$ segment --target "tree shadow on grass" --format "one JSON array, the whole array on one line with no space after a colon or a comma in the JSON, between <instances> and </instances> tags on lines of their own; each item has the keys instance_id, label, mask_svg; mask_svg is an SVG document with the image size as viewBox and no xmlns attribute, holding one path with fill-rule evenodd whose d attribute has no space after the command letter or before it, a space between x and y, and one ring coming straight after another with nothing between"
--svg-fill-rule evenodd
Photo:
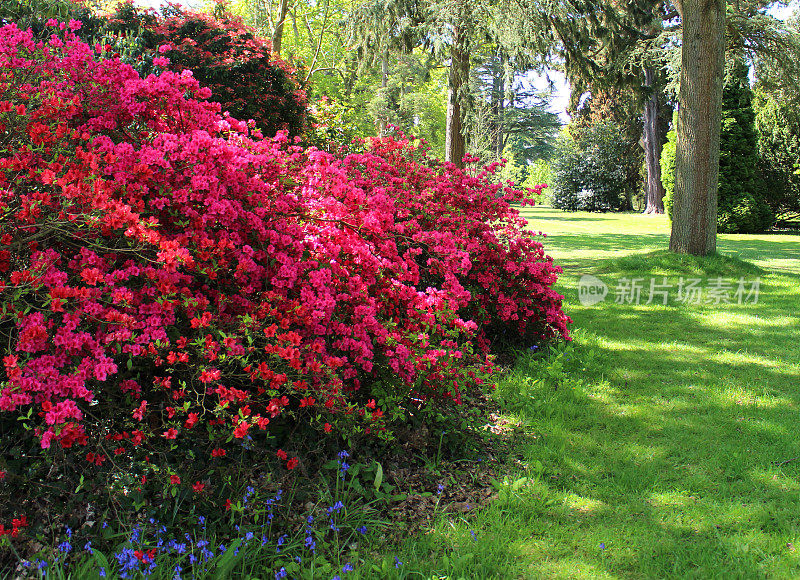
<instances>
[{"instance_id":1,"label":"tree shadow on grass","mask_svg":"<svg viewBox=\"0 0 800 580\"><path fill-rule=\"evenodd\" d=\"M556 234L549 236L543 241L546 252L554 257L555 263L563 267L565 272L591 270L597 266L598 260L619 258L658 249L667 250L669 243L669 235L663 234L580 233L572 234ZM774 238L767 240L744 237L740 240L721 237L718 241L718 253L753 262L765 269L789 273L800 274L800 241L796 238ZM774 267L770 266L769 259L775 260Z\"/></svg>"},{"instance_id":2,"label":"tree shadow on grass","mask_svg":"<svg viewBox=\"0 0 800 580\"><path fill-rule=\"evenodd\" d=\"M592 329L578 344L571 381L558 385L535 382L528 393L522 394L518 414L540 437L524 450L526 464L542 466L529 496L510 508L521 523L504 530L513 537L508 552L530 563L528 577L569 578L597 576L659 578L759 578L800 576L800 558L792 549L800 535L800 440L797 436L800 375L800 326L782 324L783 314L797 315L798 293L776 289L763 297L771 304L748 308L763 324L753 327L725 323L703 311L686 308L654 308L625 312L621 305L575 312L576 326ZM582 358L590 351L607 364L581 370Z\"/></svg>"}]
</instances>

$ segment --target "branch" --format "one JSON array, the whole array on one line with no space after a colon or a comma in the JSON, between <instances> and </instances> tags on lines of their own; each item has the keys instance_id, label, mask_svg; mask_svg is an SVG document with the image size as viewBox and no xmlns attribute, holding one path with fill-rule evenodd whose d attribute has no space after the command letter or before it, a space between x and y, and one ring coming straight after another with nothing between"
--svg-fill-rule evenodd
<instances>
[{"instance_id":1,"label":"branch","mask_svg":"<svg viewBox=\"0 0 800 580\"><path fill-rule=\"evenodd\" d=\"M329 7L329 0L325 0L325 7L323 21L320 33L319 38L313 59L310 67L309 68L309 72L303 82L303 87L307 86L309 80L314 69L319 53L325 32L325 30L327 23Z\"/></svg>"}]
</instances>

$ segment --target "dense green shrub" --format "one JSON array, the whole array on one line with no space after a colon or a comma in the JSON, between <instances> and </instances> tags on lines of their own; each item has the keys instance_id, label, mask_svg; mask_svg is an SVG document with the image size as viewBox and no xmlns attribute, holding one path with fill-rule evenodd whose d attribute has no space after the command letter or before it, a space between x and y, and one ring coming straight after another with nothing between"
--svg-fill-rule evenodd
<instances>
[{"instance_id":1,"label":"dense green shrub","mask_svg":"<svg viewBox=\"0 0 800 580\"><path fill-rule=\"evenodd\" d=\"M667 133L667 142L664 144L660 161L661 169L661 179L665 190L664 205L665 210L671 219L674 196L675 180L676 146L677 136L674 128Z\"/></svg>"},{"instance_id":2,"label":"dense green shrub","mask_svg":"<svg viewBox=\"0 0 800 580\"><path fill-rule=\"evenodd\" d=\"M551 202L554 207L568 211L618 211L626 208L628 199L627 192L628 175L623 165L612 161L622 157L627 147L627 143L619 129L611 123L599 122L582 129L577 138L572 139L562 136L559 141L556 157L552 163L553 179L553 190L551 194Z\"/></svg>"}]
</instances>

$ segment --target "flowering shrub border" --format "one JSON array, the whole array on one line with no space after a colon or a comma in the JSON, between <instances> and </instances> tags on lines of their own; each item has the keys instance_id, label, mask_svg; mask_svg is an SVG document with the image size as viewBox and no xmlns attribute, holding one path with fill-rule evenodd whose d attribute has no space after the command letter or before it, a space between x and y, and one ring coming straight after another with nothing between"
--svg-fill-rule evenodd
<instances>
[{"instance_id":1,"label":"flowering shrub border","mask_svg":"<svg viewBox=\"0 0 800 580\"><path fill-rule=\"evenodd\" d=\"M300 447L293 439L308 430L349 438L390 434L387 428L433 410L446 414L484 389L493 351L568 337L568 319L552 286L560 272L509 202L522 200L523 193L488 181L489 166L475 175L424 157L424 152L402 137L370 140L362 152L341 156L301 147L281 131L271 140L221 110L188 70L141 77L117 58L103 59L104 46L89 46L74 35L81 23L48 23L54 33L42 41L12 25L0 28L0 332L12 346L0 373L0 427L19 435L29 428L43 449L57 450L61 468L115 470L114 487L135 495L148 485L160 493L220 497L226 487L212 477L230 450L277 449L273 461L287 470L302 469L301 457L282 451ZM9 474L24 479L24 468L17 466Z\"/></svg>"}]
</instances>

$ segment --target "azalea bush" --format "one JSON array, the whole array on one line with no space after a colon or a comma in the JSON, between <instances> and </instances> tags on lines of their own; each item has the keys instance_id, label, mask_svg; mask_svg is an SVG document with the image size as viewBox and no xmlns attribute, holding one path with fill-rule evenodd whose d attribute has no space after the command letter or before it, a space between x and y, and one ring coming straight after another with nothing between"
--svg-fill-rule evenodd
<instances>
[{"instance_id":1,"label":"azalea bush","mask_svg":"<svg viewBox=\"0 0 800 580\"><path fill-rule=\"evenodd\" d=\"M522 192L490 183L491 167L464 171L428 158L405 137L368 140L360 152L340 156L300 146L283 131L267 140L251 125L225 114L189 71L171 72L167 58L157 64L162 73L141 78L134 69L74 36L81 23L48 22L53 33L43 41L11 24L0 29L0 333L8 348L0 373L0 495L22 507L33 484L45 488L68 507L69 517L91 519L95 510L164 512L191 515L198 506L230 507L230 497L255 474L279 481L298 471L308 476L314 457L343 438L353 444L372 438L392 438L393 427L432 416L455 416L485 391L493 354L568 337L568 320L553 286L559 271L509 202L522 200ZM19 512L3 524L19 533L27 523Z\"/></svg>"},{"instance_id":2,"label":"azalea bush","mask_svg":"<svg viewBox=\"0 0 800 580\"><path fill-rule=\"evenodd\" d=\"M257 127L270 137L280 130L287 130L291 136L302 134L306 126L306 94L297 70L271 51L271 41L259 36L254 29L244 24L240 18L229 13L222 2L217 4L213 15L189 10L175 5L166 6L160 14L136 7L132 2L122 2L107 20L102 30L110 55L118 55L144 77L164 66L175 72L190 70L198 81L212 91L212 100L221 104L222 110L241 120L254 120Z\"/></svg>"}]
</instances>

